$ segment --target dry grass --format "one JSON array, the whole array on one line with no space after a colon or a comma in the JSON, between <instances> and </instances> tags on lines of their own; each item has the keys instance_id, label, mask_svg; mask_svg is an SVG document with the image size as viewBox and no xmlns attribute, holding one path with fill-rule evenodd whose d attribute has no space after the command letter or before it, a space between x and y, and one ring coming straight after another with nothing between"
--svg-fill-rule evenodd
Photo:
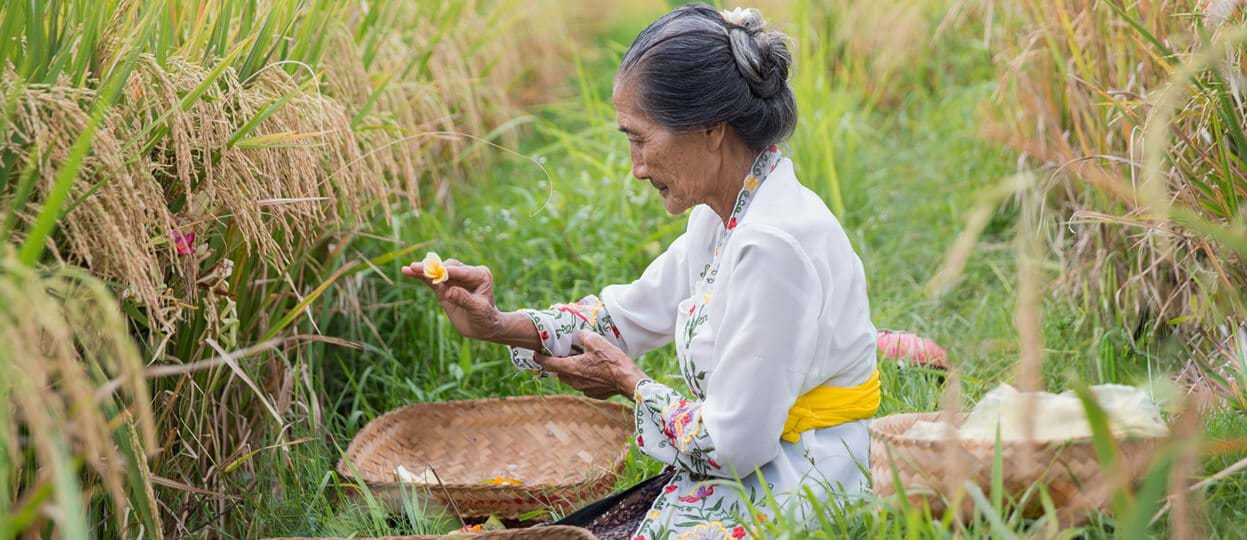
<instances>
[{"instance_id":1,"label":"dry grass","mask_svg":"<svg viewBox=\"0 0 1247 540\"><path fill-rule=\"evenodd\" d=\"M362 44L343 34L334 37L334 48L355 53L331 55L325 59L325 77L329 92L353 111L364 113L354 121L357 132L369 150L369 160L391 180L391 190L417 208L421 205L421 191L434 194L436 204L446 204L451 183L479 170L493 157L466 135L502 137L504 144L514 145L514 132L505 125L522 115L526 107L549 99L560 91L571 68L571 53L576 39L569 26L586 15L587 8L506 1L485 10L483 3L475 0L460 3L420 2L391 3L382 7L385 27L364 29L374 33Z\"/></svg>"},{"instance_id":2,"label":"dry grass","mask_svg":"<svg viewBox=\"0 0 1247 540\"><path fill-rule=\"evenodd\" d=\"M76 183L71 193L72 199L83 202L64 219L65 242L55 250L59 256L92 269L99 275L127 284L127 294L154 308L151 316L170 330L178 318L177 313L159 309L168 304L164 271L170 260L165 249L152 239L164 239L175 227L175 220L166 206L161 186L153 180L153 172L124 151L117 116L106 121L84 166L81 182ZM69 153L75 136L83 130L88 121L88 115L82 105L92 97L92 91L63 87L5 85L0 91L6 101L13 100L17 105L13 122L7 124L8 130L0 135L4 151L10 152L36 175L36 201L51 189L57 172ZM26 221L33 220L33 213L18 214Z\"/></svg>"},{"instance_id":3,"label":"dry grass","mask_svg":"<svg viewBox=\"0 0 1247 540\"><path fill-rule=\"evenodd\" d=\"M127 334L126 322L108 288L82 271L68 266L45 273L27 268L16 261L10 248L0 248L0 390L0 439L6 459L0 459L0 479L27 496L17 500L1 497L0 513L15 507L14 516L29 515L34 522L51 521L66 535L85 537L87 522L82 497L101 486L112 504L112 515L118 527L130 520L151 527L159 522L142 448L154 448L156 432L138 350ZM118 379L120 392L96 392L111 377ZM48 514L42 507L52 497L60 511ZM81 476L75 463L85 462L90 472ZM17 523L15 531L37 526ZM160 536L159 526L150 531ZM113 442L118 435L127 440Z\"/></svg>"},{"instance_id":4,"label":"dry grass","mask_svg":"<svg viewBox=\"0 0 1247 540\"><path fill-rule=\"evenodd\" d=\"M1087 308L1117 317L1121 325L1165 331L1173 327L1197 339L1228 318L1241 320L1244 312L1235 292L1247 279L1241 256L1203 231L1166 219L1166 205L1191 212L1211 224L1232 227L1238 217L1238 201L1247 196L1247 182L1234 138L1242 129L1244 108L1238 91L1243 71L1235 48L1214 69L1200 72L1192 79L1171 80L1176 69L1202 47L1197 28L1206 28L1211 41L1244 21L1244 10L1237 3L1169 0L1131 3L1123 10L1092 0L1062 0L1053 2L1022 2L1008 12L1011 24L998 67L1004 99L985 131L1048 169L1048 185L1060 227L1054 227L1051 240L1064 268L1061 285L1081 297ZM1150 157L1166 161L1158 197L1141 193L1144 161L1148 159L1143 133L1153 122L1158 97L1169 88L1182 93L1178 114L1158 128L1173 138Z\"/></svg>"}]
</instances>

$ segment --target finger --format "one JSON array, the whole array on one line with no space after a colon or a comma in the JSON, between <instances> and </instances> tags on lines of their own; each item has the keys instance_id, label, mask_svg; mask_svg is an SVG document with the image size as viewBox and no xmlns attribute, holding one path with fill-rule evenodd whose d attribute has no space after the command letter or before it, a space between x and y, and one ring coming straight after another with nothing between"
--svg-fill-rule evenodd
<instances>
[{"instance_id":1,"label":"finger","mask_svg":"<svg viewBox=\"0 0 1247 540\"><path fill-rule=\"evenodd\" d=\"M481 266L474 266L452 265L446 265L448 280L457 284L469 288L475 288L492 280L492 275L488 268Z\"/></svg>"},{"instance_id":2,"label":"finger","mask_svg":"<svg viewBox=\"0 0 1247 540\"><path fill-rule=\"evenodd\" d=\"M559 381L563 384L579 390L586 387L583 383L585 382L583 378L568 374L558 374Z\"/></svg>"},{"instance_id":3,"label":"finger","mask_svg":"<svg viewBox=\"0 0 1247 540\"><path fill-rule=\"evenodd\" d=\"M466 266L460 260L453 258L449 258L451 259L447 259L442 263L446 266Z\"/></svg>"},{"instance_id":4,"label":"finger","mask_svg":"<svg viewBox=\"0 0 1247 540\"><path fill-rule=\"evenodd\" d=\"M424 267L423 263L419 262L413 262L405 265L402 269L405 274L414 276L423 275Z\"/></svg>"},{"instance_id":5,"label":"finger","mask_svg":"<svg viewBox=\"0 0 1247 540\"><path fill-rule=\"evenodd\" d=\"M561 375L567 373L575 373L576 363L573 359L578 357L552 357L539 354L534 354L534 360L548 371L552 371Z\"/></svg>"},{"instance_id":6,"label":"finger","mask_svg":"<svg viewBox=\"0 0 1247 540\"><path fill-rule=\"evenodd\" d=\"M413 263L407 266L406 266L401 269L402 273L406 276L414 278L419 280L427 285L432 285L431 280L424 275L422 263Z\"/></svg>"},{"instance_id":7,"label":"finger","mask_svg":"<svg viewBox=\"0 0 1247 540\"><path fill-rule=\"evenodd\" d=\"M445 290L444 294L444 298L452 303L467 309L472 310L480 307L481 299L475 296L470 292L462 287L455 285L447 286L443 283L442 286Z\"/></svg>"},{"instance_id":8,"label":"finger","mask_svg":"<svg viewBox=\"0 0 1247 540\"><path fill-rule=\"evenodd\" d=\"M608 340L599 334L588 330L581 330L579 333L579 340L586 352L597 351L615 347Z\"/></svg>"}]
</instances>

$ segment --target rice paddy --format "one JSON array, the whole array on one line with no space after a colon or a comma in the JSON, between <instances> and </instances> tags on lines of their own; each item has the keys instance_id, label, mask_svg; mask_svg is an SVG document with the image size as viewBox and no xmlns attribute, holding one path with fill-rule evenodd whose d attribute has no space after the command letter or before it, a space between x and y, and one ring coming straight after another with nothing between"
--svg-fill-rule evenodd
<instances>
[{"instance_id":1,"label":"rice paddy","mask_svg":"<svg viewBox=\"0 0 1247 540\"><path fill-rule=\"evenodd\" d=\"M492 268L500 308L545 307L631 280L683 230L684 218L668 216L648 185L630 178L627 141L616 132L610 94L614 69L632 37L673 2L444 1L212 0L6 0L0 6L0 353L0 538L364 536L447 532L461 525L411 504L396 513L352 495L356 482L334 470L349 441L370 419L412 402L573 393L566 387L515 371L504 348L462 339L422 287L399 272L429 251ZM964 521L873 497L819 509L812 529L783 516L750 527L757 537L1067 538L1240 537L1247 518L1247 332L1244 328L1244 107L1241 92L1244 7L1235 2L1197 0L919 1L790 1L757 5L796 41L793 78L801 120L787 148L801 180L833 208L865 264L875 326L918 332L947 348L952 372L884 363L882 414L970 407L1000 382L1055 391L1107 382L1143 386L1164 404L1175 433L1137 486L1116 485L1111 509L1075 526L1057 519L1056 509L1025 518L1000 491L968 493L973 511ZM670 347L645 355L640 366L664 383L683 385ZM660 469L634 450L615 486L624 488Z\"/></svg>"}]
</instances>

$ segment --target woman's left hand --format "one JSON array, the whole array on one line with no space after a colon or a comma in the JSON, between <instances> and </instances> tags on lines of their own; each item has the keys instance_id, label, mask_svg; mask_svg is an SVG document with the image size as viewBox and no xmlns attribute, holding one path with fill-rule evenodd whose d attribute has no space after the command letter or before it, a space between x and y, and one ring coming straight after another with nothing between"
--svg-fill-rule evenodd
<instances>
[{"instance_id":1,"label":"woman's left hand","mask_svg":"<svg viewBox=\"0 0 1247 540\"><path fill-rule=\"evenodd\" d=\"M582 354L565 357L550 357L538 353L533 357L544 369L556 373L562 382L582 392L591 398L604 399L617 395L631 396L637 384L647 377L632 359L600 335L590 331L581 331L580 340L585 350Z\"/></svg>"}]
</instances>

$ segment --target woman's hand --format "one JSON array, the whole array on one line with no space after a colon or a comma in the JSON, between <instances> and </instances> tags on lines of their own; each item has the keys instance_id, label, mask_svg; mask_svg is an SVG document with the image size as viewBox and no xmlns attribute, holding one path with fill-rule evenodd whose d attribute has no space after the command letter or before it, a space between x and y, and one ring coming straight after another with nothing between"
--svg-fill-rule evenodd
<instances>
[{"instance_id":1,"label":"woman's hand","mask_svg":"<svg viewBox=\"0 0 1247 540\"><path fill-rule=\"evenodd\" d=\"M533 357L544 369L556 373L562 382L595 399L605 399L615 395L631 396L637 384L646 377L633 360L603 337L590 331L581 331L580 340L585 350L583 354L565 357L551 357L537 354Z\"/></svg>"},{"instance_id":2,"label":"woman's hand","mask_svg":"<svg viewBox=\"0 0 1247 540\"><path fill-rule=\"evenodd\" d=\"M424 273L424 265L420 262L414 262L402 269L402 274L418 279L433 289L439 302L457 331L465 337L483 340L494 340L503 330L503 316L496 307L494 298L492 273L486 266L467 266L455 259L449 259L444 262L449 277L446 282L435 284Z\"/></svg>"}]
</instances>

